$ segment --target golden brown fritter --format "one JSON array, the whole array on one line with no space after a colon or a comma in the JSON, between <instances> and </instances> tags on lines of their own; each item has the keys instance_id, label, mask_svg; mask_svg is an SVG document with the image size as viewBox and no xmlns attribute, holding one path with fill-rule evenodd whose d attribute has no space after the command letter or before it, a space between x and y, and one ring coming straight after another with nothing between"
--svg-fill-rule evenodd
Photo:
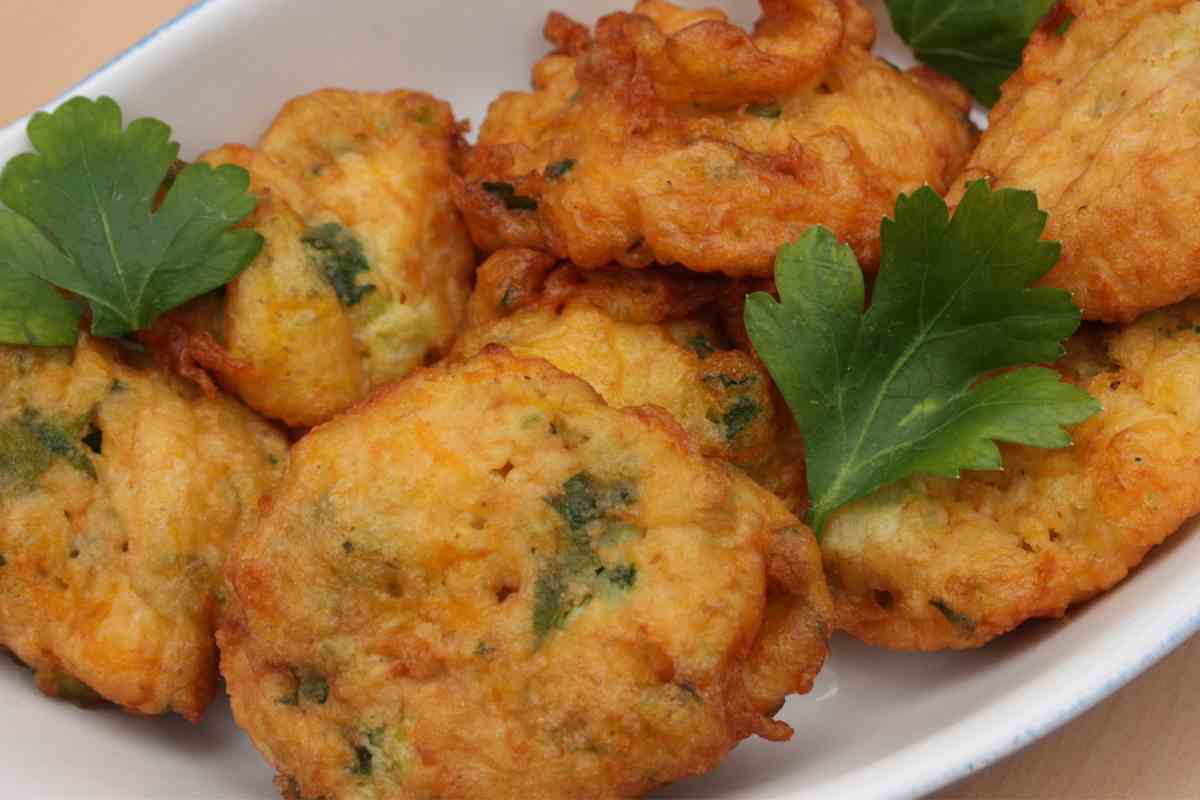
<instances>
[{"instance_id":1,"label":"golden brown fritter","mask_svg":"<svg viewBox=\"0 0 1200 800\"><path fill-rule=\"evenodd\" d=\"M774 429L769 443L757 458L742 465L754 481L780 498L791 512L804 519L811 508L811 498L808 490L804 443L802 435L784 399L777 389L772 389L769 399L774 409Z\"/></svg>"},{"instance_id":2,"label":"golden brown fritter","mask_svg":"<svg viewBox=\"0 0 1200 800\"><path fill-rule=\"evenodd\" d=\"M769 274L777 248L819 222L850 243L866 268L873 269L879 258L879 224L900 193L928 184L943 192L961 169L975 140L965 114L970 102L962 89L923 70L903 74L869 53L875 30L869 13L855 0L763 0L764 15L750 37L718 11L685 11L661 0L642 0L633 11L601 17L594 33L560 15L551 15L544 32L559 49L534 66L532 93L506 92L493 103L454 194L476 242L485 252L520 246L543 250L590 269L613 262L635 268L654 262L738 276Z\"/></svg>"},{"instance_id":3,"label":"golden brown fritter","mask_svg":"<svg viewBox=\"0 0 1200 800\"><path fill-rule=\"evenodd\" d=\"M825 654L827 598L814 537L772 497L723 462L702 458L686 434L658 408L611 410L588 385L540 360L519 359L493 346L473 359L423 370L306 436L295 447L285 481L255 533L239 540L227 566L235 606L221 629L222 664L237 720L280 774L279 785L290 797L599 798L633 796L680 777L711 769L735 743L752 732L773 739L788 738L790 728L770 718L788 693L807 690Z\"/></svg>"},{"instance_id":4,"label":"golden brown fritter","mask_svg":"<svg viewBox=\"0 0 1200 800\"><path fill-rule=\"evenodd\" d=\"M1200 68L1200 3L1177 0L1067 0L1063 14L1050 18L1026 49L1023 66L1003 87L1002 98L991 114L990 126L950 200L959 199L968 180L989 178L993 186L1036 190L1040 206L1050 214L1045 236L1063 243L1062 261L1041 283L1070 290L1087 318L1128 323L1142 313L1180 301L1200 292L1200 191L1196 186L1196 164L1200 149L1200 87L1194 78ZM1065 13L1076 16L1068 25Z\"/></svg>"},{"instance_id":5,"label":"golden brown fritter","mask_svg":"<svg viewBox=\"0 0 1200 800\"><path fill-rule=\"evenodd\" d=\"M228 287L222 311L207 324L177 313L158 326L159 338L174 341L177 359L197 361L256 410L300 428L317 424L364 398L373 387L394 380L446 352L463 320L475 262L474 250L449 195L449 175L459 147L459 129L447 104L417 92L360 93L327 89L289 101L254 151L234 144L205 155L211 164L233 163L248 169L259 206L247 223L265 237L263 253ZM172 326L198 334L191 338L171 335Z\"/></svg>"},{"instance_id":6,"label":"golden brown fritter","mask_svg":"<svg viewBox=\"0 0 1200 800\"><path fill-rule=\"evenodd\" d=\"M1068 357L1059 365L1065 376L1100 400L1104 411L1071 431L1075 445L1058 451L1003 445L1005 471L967 474L961 480L915 479L883 490L835 515L822 537L822 549L840 626L867 642L895 648L926 649L975 647L1033 617L1061 615L1068 606L1113 586L1154 547L1200 510L1200 325L1200 304L1193 302L1154 313L1125 328L1085 331L1071 340Z\"/></svg>"},{"instance_id":7,"label":"golden brown fritter","mask_svg":"<svg viewBox=\"0 0 1200 800\"><path fill-rule=\"evenodd\" d=\"M0 347L0 643L34 669L42 691L79 700L104 698L139 713L152 714L173 710L195 721L214 693L217 663L214 635L225 550L231 538L255 524L260 500L283 473L287 444L280 434L229 397L204 397L195 387L156 370L126 364L114 346L82 337L76 350Z\"/></svg>"},{"instance_id":8,"label":"golden brown fritter","mask_svg":"<svg viewBox=\"0 0 1200 800\"><path fill-rule=\"evenodd\" d=\"M775 421L770 377L751 356L727 346L714 321L705 317L728 282L681 271L581 270L571 265L556 265L553 258L531 251L512 250L496 253L481 266L470 306L471 325L460 338L453 353L459 357L472 356L491 343L503 345L518 356L543 358L565 372L583 378L613 407L654 405L665 409L699 444L703 453L745 465L759 461L771 447Z\"/></svg>"}]
</instances>

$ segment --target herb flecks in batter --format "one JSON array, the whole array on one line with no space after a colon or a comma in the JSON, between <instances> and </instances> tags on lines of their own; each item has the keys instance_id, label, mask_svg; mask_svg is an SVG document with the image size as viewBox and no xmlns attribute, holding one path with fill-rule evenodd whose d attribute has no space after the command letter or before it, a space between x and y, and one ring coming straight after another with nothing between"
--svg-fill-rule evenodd
<instances>
[{"instance_id":1,"label":"herb flecks in batter","mask_svg":"<svg viewBox=\"0 0 1200 800\"><path fill-rule=\"evenodd\" d=\"M722 388L727 389L742 387L749 387L757 384L757 376L753 375L748 375L741 378L736 378L724 373L711 373L704 376L703 380L707 383L714 384L719 384Z\"/></svg>"},{"instance_id":2,"label":"herb flecks in batter","mask_svg":"<svg viewBox=\"0 0 1200 800\"><path fill-rule=\"evenodd\" d=\"M688 338L687 345L699 359L703 360L715 353L717 349L707 336L700 335Z\"/></svg>"},{"instance_id":3,"label":"herb flecks in batter","mask_svg":"<svg viewBox=\"0 0 1200 800\"><path fill-rule=\"evenodd\" d=\"M386 779L392 782L402 780L410 765L413 755L412 749L407 740L407 734L401 725L379 725L370 729L362 730L352 737L353 757L349 769L350 774L365 778L373 776L377 779Z\"/></svg>"},{"instance_id":4,"label":"herb flecks in batter","mask_svg":"<svg viewBox=\"0 0 1200 800\"><path fill-rule=\"evenodd\" d=\"M309 249L313 259L320 267L324 276L333 288L340 302L346 306L353 306L360 302L364 296L377 288L372 284L359 284L356 277L361 273L369 271L370 267L365 257L361 243L340 225L332 222L308 229L300 240Z\"/></svg>"},{"instance_id":5,"label":"herb flecks in batter","mask_svg":"<svg viewBox=\"0 0 1200 800\"><path fill-rule=\"evenodd\" d=\"M577 162L573 159L565 159L549 164L545 171L546 177L552 180L558 180L571 171L575 166Z\"/></svg>"},{"instance_id":6,"label":"herb flecks in batter","mask_svg":"<svg viewBox=\"0 0 1200 800\"><path fill-rule=\"evenodd\" d=\"M299 697L309 702L320 705L325 703L329 694L329 686L327 680L322 677L310 674L301 678L298 688Z\"/></svg>"},{"instance_id":7,"label":"herb flecks in batter","mask_svg":"<svg viewBox=\"0 0 1200 800\"><path fill-rule=\"evenodd\" d=\"M534 198L516 194L516 190L512 183L504 182L486 181L482 183L482 188L489 193L499 198L503 203L506 209L520 211L532 211L538 209L538 203Z\"/></svg>"},{"instance_id":8,"label":"herb flecks in batter","mask_svg":"<svg viewBox=\"0 0 1200 800\"><path fill-rule=\"evenodd\" d=\"M371 775L373 770L373 756L370 748L360 745L354 747L354 758L349 771L356 776L367 777Z\"/></svg>"},{"instance_id":9,"label":"herb flecks in batter","mask_svg":"<svg viewBox=\"0 0 1200 800\"><path fill-rule=\"evenodd\" d=\"M581 471L565 481L561 493L547 497L546 501L562 520L565 526L556 555L546 566L535 584L533 626L536 638L540 642L551 630L563 627L574 611L589 603L603 583L622 589L632 588L637 568L629 564L606 565L593 545L593 533L601 544L612 530L612 524L601 526L601 522L620 524L619 516L615 512L636 503L635 487L628 481L602 482Z\"/></svg>"},{"instance_id":10,"label":"herb flecks in batter","mask_svg":"<svg viewBox=\"0 0 1200 800\"><path fill-rule=\"evenodd\" d=\"M752 104L746 107L746 112L751 115L766 119L777 119L781 117L782 113L782 107L778 104Z\"/></svg>"},{"instance_id":11,"label":"herb flecks in batter","mask_svg":"<svg viewBox=\"0 0 1200 800\"><path fill-rule=\"evenodd\" d=\"M619 482L607 485L596 482L587 472L580 472L563 483L563 493L549 497L547 501L564 520L571 530L580 530L590 523L602 518L614 508L627 506L636 500L636 493L628 482Z\"/></svg>"},{"instance_id":12,"label":"herb flecks in batter","mask_svg":"<svg viewBox=\"0 0 1200 800\"><path fill-rule=\"evenodd\" d=\"M563 485L563 493L551 497L546 500L564 520L571 530L578 530L601 516L598 499L593 481L586 473L579 473L567 480Z\"/></svg>"},{"instance_id":13,"label":"herb flecks in batter","mask_svg":"<svg viewBox=\"0 0 1200 800\"><path fill-rule=\"evenodd\" d=\"M635 585L637 574L637 570L636 565L630 564L618 564L613 567L606 570L605 577L612 585L622 589L630 589Z\"/></svg>"},{"instance_id":14,"label":"herb flecks in batter","mask_svg":"<svg viewBox=\"0 0 1200 800\"><path fill-rule=\"evenodd\" d=\"M558 564L545 570L538 578L535 584L534 597L533 626L536 638L539 642L548 635L551 630L560 626L565 616L564 612L566 584Z\"/></svg>"},{"instance_id":15,"label":"herb flecks in batter","mask_svg":"<svg viewBox=\"0 0 1200 800\"><path fill-rule=\"evenodd\" d=\"M967 633L973 633L976 626L973 620L956 610L941 600L935 599L930 601L930 605L937 609L947 620Z\"/></svg>"},{"instance_id":16,"label":"herb flecks in batter","mask_svg":"<svg viewBox=\"0 0 1200 800\"><path fill-rule=\"evenodd\" d=\"M739 396L732 406L722 417L722 424L726 440L731 442L741 433L753 423L754 419L758 417L762 410L758 404L746 396Z\"/></svg>"},{"instance_id":17,"label":"herb flecks in batter","mask_svg":"<svg viewBox=\"0 0 1200 800\"><path fill-rule=\"evenodd\" d=\"M31 487L56 459L61 459L92 478L96 477L95 469L90 460L64 426L43 419L38 412L27 408L22 415L0 425L0 487L5 489L16 486Z\"/></svg>"},{"instance_id":18,"label":"herb flecks in batter","mask_svg":"<svg viewBox=\"0 0 1200 800\"><path fill-rule=\"evenodd\" d=\"M327 701L329 693L328 680L310 671L299 671L293 670L292 674L296 682L294 687L290 693L277 698L277 702L284 705L294 706L299 705L301 701L318 705L322 705Z\"/></svg>"}]
</instances>

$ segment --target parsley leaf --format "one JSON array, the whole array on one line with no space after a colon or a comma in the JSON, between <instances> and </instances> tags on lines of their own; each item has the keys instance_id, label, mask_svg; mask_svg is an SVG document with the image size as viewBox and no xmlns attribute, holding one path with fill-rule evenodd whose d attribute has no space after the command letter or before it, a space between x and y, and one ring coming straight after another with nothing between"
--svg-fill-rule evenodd
<instances>
[{"instance_id":1,"label":"parsley leaf","mask_svg":"<svg viewBox=\"0 0 1200 800\"><path fill-rule=\"evenodd\" d=\"M53 335L9 335L20 322L3 311L20 299L9 293L34 282L13 277L18 272L41 279L87 299L92 311L92 333L103 336L121 336L149 326L162 313L232 280L261 250L262 236L250 230L228 230L255 209L256 198L247 192L250 176L240 167L193 164L182 169L157 210L154 201L178 154L179 144L170 141L170 127L156 119L137 119L123 130L120 107L110 98L91 100L77 96L50 113L37 113L29 123L28 135L36 151L10 159L0 176L0 198L12 211L0 211L0 261L8 274L0 284L1 339L23 343L65 343L67 310L44 291L27 298L34 320L54 319Z\"/></svg>"},{"instance_id":2,"label":"parsley leaf","mask_svg":"<svg viewBox=\"0 0 1200 800\"><path fill-rule=\"evenodd\" d=\"M985 181L972 182L952 220L942 198L927 187L897 201L895 219L882 222L883 257L866 314L863 275L851 251L824 228L813 228L797 243L781 247L775 267L781 303L764 293L751 294L745 305L748 334L786 399L805 438L814 528L820 531L832 511L912 473L956 477L964 470L998 470L1003 464L993 439L1041 447L1065 447L1071 440L1061 426L1080 422L1100 410L1096 401L1046 368L1028 367L983 380L990 373L1023 364L1053 362L1065 352L1060 342L1078 329L1080 313L1065 290L1026 287L1049 271L1058 260L1060 245L1039 240L1046 221L1032 192L990 189Z\"/></svg>"},{"instance_id":3,"label":"parsley leaf","mask_svg":"<svg viewBox=\"0 0 1200 800\"><path fill-rule=\"evenodd\" d=\"M48 283L22 268L32 262L53 262L62 256L28 220L8 211L0 210L0 342L46 346L72 345L77 339L81 314L81 306L64 296Z\"/></svg>"},{"instance_id":4,"label":"parsley leaf","mask_svg":"<svg viewBox=\"0 0 1200 800\"><path fill-rule=\"evenodd\" d=\"M920 61L964 84L979 101L991 107L1000 97L1000 85L1020 67L1023 50L1032 32L1058 0L888 0L887 4L894 28L900 37L911 46Z\"/></svg>"}]
</instances>

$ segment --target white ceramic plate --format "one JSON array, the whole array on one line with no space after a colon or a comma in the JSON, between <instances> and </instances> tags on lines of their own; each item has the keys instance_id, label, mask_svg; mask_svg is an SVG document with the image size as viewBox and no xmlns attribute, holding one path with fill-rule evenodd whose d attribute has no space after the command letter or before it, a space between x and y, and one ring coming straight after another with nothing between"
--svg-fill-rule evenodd
<instances>
[{"instance_id":1,"label":"white ceramic plate","mask_svg":"<svg viewBox=\"0 0 1200 800\"><path fill-rule=\"evenodd\" d=\"M832 657L813 694L789 701L781 716L797 729L793 742L776 746L755 739L739 747L718 772L671 787L662 796L677 798L876 798L917 796L946 785L1034 740L1096 703L1162 657L1200 626L1200 536L1181 536L1156 552L1124 586L1071 614L1068 622L1036 622L982 650L963 654L898 654L870 649L842 637L834 640ZM73 93L115 96L130 116L151 114L171 122L187 156L227 141L253 142L286 98L328 85L360 89L421 88L453 101L457 113L479 123L488 101L502 89L527 87L529 66L546 49L538 34L545 11L557 7L587 21L618 6L623 0L478 0L454 4L433 0L210 0L202 2L75 89ZM0 700L6 732L0 754L0 797L106 800L249 800L275 798L270 771L233 725L226 703L218 702L198 727L176 719L137 719L112 710L87 713L35 693L29 672L0 663ZM0 161L26 148L23 121L0 133ZM912 61L890 34L881 37L881 51L896 62ZM750 0L727 3L741 23L758 10ZM46 47L70 46L48 37Z\"/></svg>"}]
</instances>

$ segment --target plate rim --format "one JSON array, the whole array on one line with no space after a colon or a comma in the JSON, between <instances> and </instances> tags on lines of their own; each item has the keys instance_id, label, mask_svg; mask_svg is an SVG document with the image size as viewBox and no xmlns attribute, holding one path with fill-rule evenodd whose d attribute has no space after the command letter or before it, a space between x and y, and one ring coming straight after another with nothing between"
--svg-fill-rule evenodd
<instances>
[{"instance_id":1,"label":"plate rim","mask_svg":"<svg viewBox=\"0 0 1200 800\"><path fill-rule=\"evenodd\" d=\"M1133 632L1122 637L1122 629L1107 631L1091 645L1006 696L951 723L925 739L903 747L870 764L820 782L817 786L772 796L783 798L829 796L894 800L926 796L990 767L1059 729L1121 689L1200 631L1200 602L1189 608L1183 603L1161 616L1156 626L1128 626ZM12 138L25 143L25 128L34 114L53 110L71 97L84 92L144 51L165 46L165 38L172 34L185 35L186 26L200 17L219 12L236 15L238 8L252 5L255 0L196 0L98 67L46 104L0 128L0 148ZM1073 683L1073 691L1061 695L1047 691L1063 680L1083 658L1118 640L1135 656L1122 656L1115 667L1085 671L1086 680ZM990 726L994 718L1029 710L1020 732L1014 732L1015 726ZM1168 538L1197 533L1200 523L1190 519ZM1021 701L1034 696L1055 699L1029 707ZM1136 577L1140 564L1112 589ZM685 4L700 5L702 0L682 0ZM947 758L946 751L957 751L957 757ZM612 0L614 7L622 0Z\"/></svg>"}]
</instances>

